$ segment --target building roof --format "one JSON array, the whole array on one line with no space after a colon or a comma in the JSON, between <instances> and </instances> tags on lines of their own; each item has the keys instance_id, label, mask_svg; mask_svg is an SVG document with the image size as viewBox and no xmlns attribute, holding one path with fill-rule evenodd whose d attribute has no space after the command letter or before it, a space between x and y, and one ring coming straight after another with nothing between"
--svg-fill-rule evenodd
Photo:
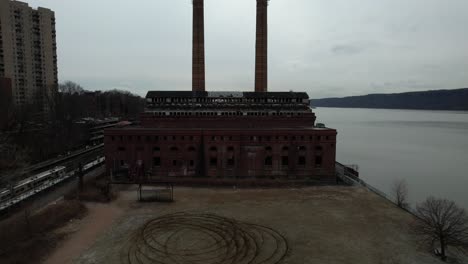
<instances>
[{"instance_id":1,"label":"building roof","mask_svg":"<svg viewBox=\"0 0 468 264\"><path fill-rule=\"evenodd\" d=\"M158 128L154 127L132 126L126 126L124 127L114 127L105 129L105 132L131 131L152 131L150 132L159 131L171 132L192 131L263 131L278 132L289 131L292 133L299 133L302 131L310 130L321 131L336 131L335 129L326 127L322 128L313 126L291 127L278 127L273 129L270 127L246 127L242 126L236 127L213 127L197 128L177 127L179 128L172 127L168 127Z\"/></svg>"},{"instance_id":2,"label":"building roof","mask_svg":"<svg viewBox=\"0 0 468 264\"><path fill-rule=\"evenodd\" d=\"M149 91L146 96L146 98L155 98L159 97L166 98L213 98L290 98L309 99L308 93L302 92L220 92L186 91Z\"/></svg>"}]
</instances>

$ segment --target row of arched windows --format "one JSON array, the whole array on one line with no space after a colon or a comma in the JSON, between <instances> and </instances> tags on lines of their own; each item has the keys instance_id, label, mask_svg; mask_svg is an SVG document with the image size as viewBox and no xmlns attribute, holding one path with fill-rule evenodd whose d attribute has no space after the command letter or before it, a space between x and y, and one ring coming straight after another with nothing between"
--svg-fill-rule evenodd
<instances>
[{"instance_id":1,"label":"row of arched windows","mask_svg":"<svg viewBox=\"0 0 468 264\"><path fill-rule=\"evenodd\" d=\"M234 112L222 112L194 111L187 111L183 112L153 112L153 116L167 116L171 117L190 116L297 116L308 115L312 113L305 111L287 112L269 112L265 111L247 112L242 112L238 111Z\"/></svg>"},{"instance_id":2,"label":"row of arched windows","mask_svg":"<svg viewBox=\"0 0 468 264\"><path fill-rule=\"evenodd\" d=\"M181 97L165 98L158 97L160 98L152 98L152 103L168 103L172 104L173 103L303 103L303 98L259 98L237 97L239 98L232 97L228 98L224 97L203 97L199 98L193 97L185 98Z\"/></svg>"},{"instance_id":3,"label":"row of arched windows","mask_svg":"<svg viewBox=\"0 0 468 264\"><path fill-rule=\"evenodd\" d=\"M299 146L298 145L297 150L304 152L307 151L307 147L305 146ZM210 152L217 152L218 148L215 146L211 146L209 149ZM170 151L175 152L179 151L179 147L174 146L170 148ZM189 152L195 152L196 148L192 146L191 146L187 148L188 153ZM235 148L232 146L228 146L226 151L230 152L234 151ZM270 152L273 150L271 146L266 146L264 151ZM324 147L320 146L315 146L315 150L318 151L322 151ZM158 152L161 150L160 147L156 146L157 147L153 147L153 152ZM289 151L289 146L283 146L281 150L284 151ZM119 150L121 149L120 147Z\"/></svg>"},{"instance_id":4,"label":"row of arched windows","mask_svg":"<svg viewBox=\"0 0 468 264\"><path fill-rule=\"evenodd\" d=\"M330 140L334 138L331 136L308 136L302 135L298 136L294 135L290 136L286 135L281 136L235 136L211 136L211 141L228 141L239 140L262 141L285 140L299 140L304 141L311 140L309 141L316 140L314 141ZM129 135L127 136L109 136L112 142L116 140L123 142L124 141L131 142L135 141L136 142L147 141L145 142L160 141L165 141L172 140L183 141L187 140L191 141L198 140L200 137L192 136L135 136Z\"/></svg>"}]
</instances>

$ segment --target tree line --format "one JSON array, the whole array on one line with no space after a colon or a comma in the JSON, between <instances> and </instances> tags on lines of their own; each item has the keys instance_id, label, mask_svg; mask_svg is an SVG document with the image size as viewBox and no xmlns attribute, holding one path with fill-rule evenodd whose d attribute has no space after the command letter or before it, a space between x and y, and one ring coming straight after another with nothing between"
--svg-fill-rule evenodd
<instances>
[{"instance_id":1,"label":"tree line","mask_svg":"<svg viewBox=\"0 0 468 264\"><path fill-rule=\"evenodd\" d=\"M62 153L84 146L89 138L89 123L80 122L83 118L100 119L111 117L116 117L121 119L132 120L137 118L139 113L144 110L144 99L127 91L116 90L106 91L88 91L78 84L70 81L58 85L58 91L50 96L43 94L37 94L39 100L18 107L0 96L0 109L3 114L0 130L0 182L3 174L21 174L23 169L28 165L52 158Z\"/></svg>"}]
</instances>

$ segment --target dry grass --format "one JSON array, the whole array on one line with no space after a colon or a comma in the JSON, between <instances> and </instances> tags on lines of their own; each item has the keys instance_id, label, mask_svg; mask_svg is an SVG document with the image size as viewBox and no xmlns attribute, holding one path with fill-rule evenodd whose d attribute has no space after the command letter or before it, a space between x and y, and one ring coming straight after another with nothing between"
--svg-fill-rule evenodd
<instances>
[{"instance_id":1,"label":"dry grass","mask_svg":"<svg viewBox=\"0 0 468 264\"><path fill-rule=\"evenodd\" d=\"M283 264L329 263L396 264L437 264L441 262L425 250L418 248L418 238L410 234L409 225L414 219L411 215L363 188L335 187L322 187L267 189L239 189L175 188L175 203L136 203L136 190L120 191L119 198L113 203L127 213L109 229L107 233L99 238L76 262L80 264L101 263L119 263L120 252L125 252L125 242L131 240L133 234L148 221L174 213L180 212L202 214L212 214L240 221L269 227L277 231L285 237L290 248ZM182 243L199 243L195 240Z\"/></svg>"},{"instance_id":2,"label":"dry grass","mask_svg":"<svg viewBox=\"0 0 468 264\"><path fill-rule=\"evenodd\" d=\"M48 254L64 237L64 234L56 234L52 231L64 225L70 220L83 217L86 213L86 208L82 203L75 200L69 201L62 201L47 207L39 212L33 213L26 211L15 216L0 222L0 258L3 263L37 263L37 260Z\"/></svg>"}]
</instances>

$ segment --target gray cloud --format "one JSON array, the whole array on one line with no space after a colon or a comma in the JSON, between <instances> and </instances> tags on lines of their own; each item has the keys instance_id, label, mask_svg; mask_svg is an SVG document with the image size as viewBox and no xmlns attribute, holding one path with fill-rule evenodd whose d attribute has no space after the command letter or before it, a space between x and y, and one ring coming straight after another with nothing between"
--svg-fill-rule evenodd
<instances>
[{"instance_id":1,"label":"gray cloud","mask_svg":"<svg viewBox=\"0 0 468 264\"><path fill-rule=\"evenodd\" d=\"M363 48L358 46L352 45L336 45L331 48L331 52L337 55L351 55L359 53L363 51Z\"/></svg>"},{"instance_id":2,"label":"gray cloud","mask_svg":"<svg viewBox=\"0 0 468 264\"><path fill-rule=\"evenodd\" d=\"M464 0L345 0L272 0L269 7L269 88L273 91L291 90L307 92L313 97L357 95L370 92L397 92L436 88L455 88L468 86L468 48L467 15L468 1ZM68 1L46 0L27 0L31 6L46 6L56 11L59 70L59 81L74 80L89 89L128 88L142 96L149 90L189 90L191 85L191 0L90 0ZM256 0L205 0L207 90L252 90L254 85L255 12Z\"/></svg>"}]
</instances>

